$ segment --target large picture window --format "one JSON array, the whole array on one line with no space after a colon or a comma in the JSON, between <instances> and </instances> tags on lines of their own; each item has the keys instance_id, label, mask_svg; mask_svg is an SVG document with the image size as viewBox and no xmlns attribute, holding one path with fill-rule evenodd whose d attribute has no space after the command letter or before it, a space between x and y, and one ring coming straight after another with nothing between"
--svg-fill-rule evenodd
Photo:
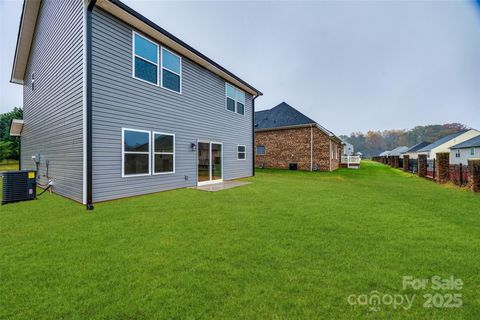
<instances>
[{"instance_id":1,"label":"large picture window","mask_svg":"<svg viewBox=\"0 0 480 320\"><path fill-rule=\"evenodd\" d=\"M138 79L145 81L152 84L158 85L158 67L159 63L158 54L158 45L144 37L134 32L133 35L133 76Z\"/></svg>"},{"instance_id":2,"label":"large picture window","mask_svg":"<svg viewBox=\"0 0 480 320\"><path fill-rule=\"evenodd\" d=\"M181 92L181 59L179 56L164 48L162 48L161 60L162 62L162 87L179 93Z\"/></svg>"},{"instance_id":3,"label":"large picture window","mask_svg":"<svg viewBox=\"0 0 480 320\"><path fill-rule=\"evenodd\" d=\"M122 176L127 176L150 175L150 132L146 131L130 129L122 129Z\"/></svg>"},{"instance_id":4,"label":"large picture window","mask_svg":"<svg viewBox=\"0 0 480 320\"><path fill-rule=\"evenodd\" d=\"M153 132L154 156L153 154L154 168L154 174L158 174L175 173L175 136L172 134Z\"/></svg>"},{"instance_id":5,"label":"large picture window","mask_svg":"<svg viewBox=\"0 0 480 320\"><path fill-rule=\"evenodd\" d=\"M226 84L226 106L227 110L243 115L245 114L245 93L241 90L227 83Z\"/></svg>"}]
</instances>

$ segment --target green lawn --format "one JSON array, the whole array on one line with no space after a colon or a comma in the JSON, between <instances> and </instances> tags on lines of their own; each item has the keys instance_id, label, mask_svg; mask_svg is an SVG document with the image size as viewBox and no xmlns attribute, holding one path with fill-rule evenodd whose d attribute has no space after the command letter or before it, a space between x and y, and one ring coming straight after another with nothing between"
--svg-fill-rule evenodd
<instances>
[{"instance_id":1,"label":"green lawn","mask_svg":"<svg viewBox=\"0 0 480 320\"><path fill-rule=\"evenodd\" d=\"M2 160L4 161L0 161L0 172L3 171L7 171L18 170L19 167L18 162L17 160Z\"/></svg>"},{"instance_id":2,"label":"green lawn","mask_svg":"<svg viewBox=\"0 0 480 320\"><path fill-rule=\"evenodd\" d=\"M376 163L364 162L360 170L341 169L333 173L318 173L263 170L247 180L254 182L247 186L214 193L183 189L97 204L93 213L87 213L83 206L58 196L45 194L35 201L12 204L1 207L0 260L0 318L25 319L136 319L159 318L190 319L196 318L341 319L480 319L480 195L450 186L439 185ZM350 305L347 300L350 295L369 294L375 290L382 294L417 295L411 309L382 304L375 311L364 305ZM462 290L446 291L402 289L402 275L418 278L450 277L460 278L464 284ZM461 293L463 302L460 308L423 308L424 294Z\"/></svg>"}]
</instances>

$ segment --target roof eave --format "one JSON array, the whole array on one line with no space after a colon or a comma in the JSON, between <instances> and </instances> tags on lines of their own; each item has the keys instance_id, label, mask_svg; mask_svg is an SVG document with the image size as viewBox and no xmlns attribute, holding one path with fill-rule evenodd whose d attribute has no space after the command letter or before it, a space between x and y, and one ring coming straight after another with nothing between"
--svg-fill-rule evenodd
<instances>
[{"instance_id":1,"label":"roof eave","mask_svg":"<svg viewBox=\"0 0 480 320\"><path fill-rule=\"evenodd\" d=\"M212 60L159 26L150 20L118 0L98 0L96 6L149 36L159 41L164 45L199 64L234 85L254 96L261 96L263 93Z\"/></svg>"},{"instance_id":2,"label":"roof eave","mask_svg":"<svg viewBox=\"0 0 480 320\"><path fill-rule=\"evenodd\" d=\"M258 128L260 129L255 128L255 132L268 131L280 130L291 129L300 128L311 127L316 125L316 123L311 123L309 124L292 125L286 126L282 126L267 128Z\"/></svg>"},{"instance_id":3,"label":"roof eave","mask_svg":"<svg viewBox=\"0 0 480 320\"><path fill-rule=\"evenodd\" d=\"M34 34L37 18L41 3L41 0L25 0L23 4L21 17L17 36L17 40L10 82L18 84L24 84L24 80Z\"/></svg>"}]
</instances>

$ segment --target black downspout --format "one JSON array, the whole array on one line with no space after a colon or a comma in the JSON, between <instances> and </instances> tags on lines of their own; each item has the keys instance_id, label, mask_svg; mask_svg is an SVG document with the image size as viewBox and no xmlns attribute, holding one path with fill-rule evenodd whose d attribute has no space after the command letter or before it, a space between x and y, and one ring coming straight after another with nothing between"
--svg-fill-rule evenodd
<instances>
[{"instance_id":1,"label":"black downspout","mask_svg":"<svg viewBox=\"0 0 480 320\"><path fill-rule=\"evenodd\" d=\"M89 210L93 210L93 200L92 181L93 177L92 170L92 12L96 2L96 0L91 0L87 8L86 17L86 163L87 161L86 168L87 172L86 177L87 190L86 209Z\"/></svg>"},{"instance_id":2,"label":"black downspout","mask_svg":"<svg viewBox=\"0 0 480 320\"><path fill-rule=\"evenodd\" d=\"M255 153L256 149L255 144L255 99L259 97L259 95L255 95L252 100L252 141L252 172L254 177L255 175Z\"/></svg>"},{"instance_id":3,"label":"black downspout","mask_svg":"<svg viewBox=\"0 0 480 320\"><path fill-rule=\"evenodd\" d=\"M21 134L18 138L18 154L19 162L19 166L18 170L21 170Z\"/></svg>"}]
</instances>

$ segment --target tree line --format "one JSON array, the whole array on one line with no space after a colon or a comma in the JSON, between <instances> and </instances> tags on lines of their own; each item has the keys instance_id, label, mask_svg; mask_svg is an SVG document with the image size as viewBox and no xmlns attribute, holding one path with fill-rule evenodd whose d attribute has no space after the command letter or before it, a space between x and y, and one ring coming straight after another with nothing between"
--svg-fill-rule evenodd
<instances>
[{"instance_id":1,"label":"tree line","mask_svg":"<svg viewBox=\"0 0 480 320\"><path fill-rule=\"evenodd\" d=\"M9 133L11 121L13 119L23 119L23 109L15 107L12 111L5 113L0 115L0 161L3 161L5 159L12 159L19 160L19 142L17 137L11 137Z\"/></svg>"},{"instance_id":2,"label":"tree line","mask_svg":"<svg viewBox=\"0 0 480 320\"><path fill-rule=\"evenodd\" d=\"M342 135L340 137L354 146L355 152L362 152L364 156L369 157L376 155L386 150L391 150L399 146L412 146L422 141L433 142L445 136L467 128L464 124L456 123L447 123L449 124L437 125L433 125L417 126L411 129L396 129L380 131L369 131L365 133L359 132L354 132L349 135L351 136Z\"/></svg>"}]
</instances>

